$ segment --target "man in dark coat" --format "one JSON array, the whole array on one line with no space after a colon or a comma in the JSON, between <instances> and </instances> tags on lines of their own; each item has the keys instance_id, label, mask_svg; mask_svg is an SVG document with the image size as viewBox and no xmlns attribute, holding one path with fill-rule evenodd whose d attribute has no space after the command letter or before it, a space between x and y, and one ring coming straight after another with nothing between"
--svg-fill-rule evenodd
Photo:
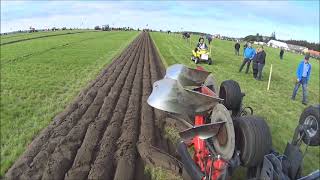
<instances>
[{"instance_id":1,"label":"man in dark coat","mask_svg":"<svg viewBox=\"0 0 320 180\"><path fill-rule=\"evenodd\" d=\"M284 53L284 52L283 48L281 48L280 53L280 58L282 61Z\"/></svg>"},{"instance_id":2,"label":"man in dark coat","mask_svg":"<svg viewBox=\"0 0 320 180\"><path fill-rule=\"evenodd\" d=\"M259 46L259 51L257 57L256 61L257 59L258 69L257 80L262 80L262 73L265 63L266 54L263 48L263 46L261 46L260 48Z\"/></svg>"},{"instance_id":3,"label":"man in dark coat","mask_svg":"<svg viewBox=\"0 0 320 180\"><path fill-rule=\"evenodd\" d=\"M234 47L235 47L235 55L238 55L239 57L239 53L240 45L238 41L237 41Z\"/></svg>"},{"instance_id":4,"label":"man in dark coat","mask_svg":"<svg viewBox=\"0 0 320 180\"><path fill-rule=\"evenodd\" d=\"M209 45L210 45L213 39L211 35L207 35L206 37L208 41Z\"/></svg>"},{"instance_id":5,"label":"man in dark coat","mask_svg":"<svg viewBox=\"0 0 320 180\"><path fill-rule=\"evenodd\" d=\"M252 60L252 64L253 76L256 80L257 77L258 71L258 64L257 60L258 54L260 49L258 47L256 53L254 56Z\"/></svg>"}]
</instances>

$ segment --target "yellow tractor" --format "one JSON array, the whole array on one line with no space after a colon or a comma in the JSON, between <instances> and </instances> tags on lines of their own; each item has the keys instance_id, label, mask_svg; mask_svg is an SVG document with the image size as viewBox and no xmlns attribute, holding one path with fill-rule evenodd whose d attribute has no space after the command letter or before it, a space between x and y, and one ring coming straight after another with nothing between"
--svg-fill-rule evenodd
<instances>
[{"instance_id":1,"label":"yellow tractor","mask_svg":"<svg viewBox=\"0 0 320 180\"><path fill-rule=\"evenodd\" d=\"M197 65L200 62L205 62L209 64L210 65L212 64L212 60L209 56L209 53L207 49L200 49L196 48L196 49L192 51L192 53L191 60L195 62Z\"/></svg>"}]
</instances>

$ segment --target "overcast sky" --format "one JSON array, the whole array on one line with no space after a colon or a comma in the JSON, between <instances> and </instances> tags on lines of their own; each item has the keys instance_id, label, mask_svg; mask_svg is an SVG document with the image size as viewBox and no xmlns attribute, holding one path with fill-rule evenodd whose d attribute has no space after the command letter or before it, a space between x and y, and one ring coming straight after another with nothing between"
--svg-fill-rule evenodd
<instances>
[{"instance_id":1,"label":"overcast sky","mask_svg":"<svg viewBox=\"0 0 320 180\"><path fill-rule=\"evenodd\" d=\"M157 29L179 31L183 30L203 32L214 34L219 33L223 35L237 37L243 37L250 34L254 34L258 33L269 36L275 30L277 39L289 39L306 40L312 42L319 42L319 0L297 1L240 1L205 1L201 2L183 1L164 1L160 2L150 1L123 1L119 2L105 1L5 1L1 0L1 32L7 32L27 29L31 26L36 28L65 27L71 27L92 28L96 25L110 24L112 26L128 26L136 28L145 28L147 23L150 29Z\"/></svg>"}]
</instances>

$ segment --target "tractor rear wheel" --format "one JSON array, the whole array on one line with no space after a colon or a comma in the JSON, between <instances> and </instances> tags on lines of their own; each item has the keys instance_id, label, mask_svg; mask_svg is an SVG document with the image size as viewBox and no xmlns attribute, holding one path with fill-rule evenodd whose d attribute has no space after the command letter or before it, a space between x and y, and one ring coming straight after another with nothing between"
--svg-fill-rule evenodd
<instances>
[{"instance_id":1,"label":"tractor rear wheel","mask_svg":"<svg viewBox=\"0 0 320 180\"><path fill-rule=\"evenodd\" d=\"M243 94L242 93L239 85L236 81L232 80L225 80L227 81L223 81L220 86L219 97L223 99L224 99L223 103L225 107L229 110L238 111L240 110Z\"/></svg>"},{"instance_id":2,"label":"tractor rear wheel","mask_svg":"<svg viewBox=\"0 0 320 180\"><path fill-rule=\"evenodd\" d=\"M212 59L210 57L208 60L208 65L211 65L212 63Z\"/></svg>"},{"instance_id":3,"label":"tractor rear wheel","mask_svg":"<svg viewBox=\"0 0 320 180\"><path fill-rule=\"evenodd\" d=\"M306 108L302 113L300 117L299 124L309 126L306 131L307 134L304 135L302 139L305 144L312 146L316 146L320 145L320 105L314 105Z\"/></svg>"},{"instance_id":4,"label":"tractor rear wheel","mask_svg":"<svg viewBox=\"0 0 320 180\"><path fill-rule=\"evenodd\" d=\"M263 162L264 156L270 152L272 147L272 140L270 131L268 126L264 119L260 117L252 116L242 116L234 119L236 150L240 150L240 156L241 164L246 167L254 167L258 165Z\"/></svg>"},{"instance_id":5,"label":"tractor rear wheel","mask_svg":"<svg viewBox=\"0 0 320 180\"><path fill-rule=\"evenodd\" d=\"M197 58L196 57L194 61L196 65L197 64L199 63L199 59Z\"/></svg>"},{"instance_id":6,"label":"tractor rear wheel","mask_svg":"<svg viewBox=\"0 0 320 180\"><path fill-rule=\"evenodd\" d=\"M217 153L217 154L221 155L222 158L226 160L230 160L232 157L234 153L235 149L235 134L233 122L229 112L225 106L221 104L217 104L213 109L211 113L211 123L216 123L222 121L226 123L220 128L218 133L215 138L211 138L214 148Z\"/></svg>"}]
</instances>

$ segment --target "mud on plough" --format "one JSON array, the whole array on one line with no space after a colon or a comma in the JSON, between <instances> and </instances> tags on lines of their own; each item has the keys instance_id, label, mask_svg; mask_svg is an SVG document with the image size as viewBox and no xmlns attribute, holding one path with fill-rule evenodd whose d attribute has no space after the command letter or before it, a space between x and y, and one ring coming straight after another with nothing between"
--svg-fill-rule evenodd
<instances>
[{"instance_id":1,"label":"mud on plough","mask_svg":"<svg viewBox=\"0 0 320 180\"><path fill-rule=\"evenodd\" d=\"M281 156L272 149L272 141L269 127L263 118L252 115L253 111L251 107L243 107L242 100L245 94L241 92L239 84L232 80L223 81L219 89L213 76L202 68L192 69L179 64L175 64L167 69L165 77L153 84L153 90L147 101L149 105L157 109L168 112L172 116L176 116L176 120L182 121L187 128L179 133L181 138L177 149L181 162L155 148L146 147L153 151L148 158L146 155L140 154L150 164L158 164L152 160L152 156L157 156L159 166L172 170L177 174L183 174L183 178L200 179L229 179L232 175L235 169L241 165L248 168L247 179L296 179L301 177L302 154L299 148L301 143L297 143L298 139L305 136L309 137L310 133L304 133L313 126L299 125L292 143L288 143L285 154ZM319 171L306 177L309 178L319 177ZM191 158L188 148L193 147L193 155ZM315 123L319 124L319 116ZM138 146L138 150L144 147Z\"/></svg>"}]
</instances>

